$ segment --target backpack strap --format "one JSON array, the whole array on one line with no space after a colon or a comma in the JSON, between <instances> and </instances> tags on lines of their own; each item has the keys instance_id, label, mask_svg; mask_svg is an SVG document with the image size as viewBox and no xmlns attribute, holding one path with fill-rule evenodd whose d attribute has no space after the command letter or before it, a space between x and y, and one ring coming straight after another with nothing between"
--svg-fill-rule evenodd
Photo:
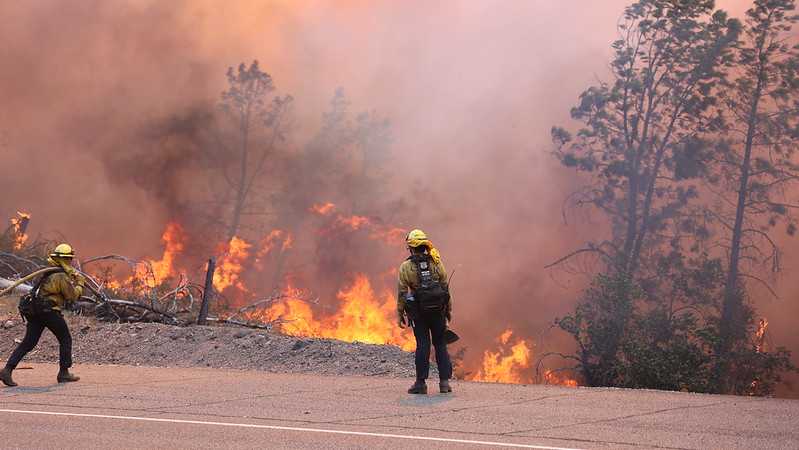
<instances>
[{"instance_id":1,"label":"backpack strap","mask_svg":"<svg viewBox=\"0 0 799 450\"><path fill-rule=\"evenodd\" d=\"M27 322L32 317L36 315L43 310L41 303L44 301L39 296L40 291L42 286L52 274L66 272L60 268L59 269L42 275L29 292L20 298L18 309L23 322Z\"/></svg>"},{"instance_id":2,"label":"backpack strap","mask_svg":"<svg viewBox=\"0 0 799 450\"><path fill-rule=\"evenodd\" d=\"M60 268L56 271L50 272L46 274L42 275L30 292L33 298L39 298L39 293L42 286L47 280L52 275L59 273L65 273L65 269Z\"/></svg>"}]
</instances>

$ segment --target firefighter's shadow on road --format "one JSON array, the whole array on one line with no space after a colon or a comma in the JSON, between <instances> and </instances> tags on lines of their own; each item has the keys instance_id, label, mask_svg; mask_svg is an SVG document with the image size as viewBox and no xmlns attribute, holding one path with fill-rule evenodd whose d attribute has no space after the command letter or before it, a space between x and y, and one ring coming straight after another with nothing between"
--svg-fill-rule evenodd
<instances>
[{"instance_id":1,"label":"firefighter's shadow on road","mask_svg":"<svg viewBox=\"0 0 799 450\"><path fill-rule=\"evenodd\" d=\"M52 384L54 385L40 386L19 386L6 388L8 393L19 394L31 394L50 393L58 390L63 386L59 384Z\"/></svg>"},{"instance_id":2,"label":"firefighter's shadow on road","mask_svg":"<svg viewBox=\"0 0 799 450\"><path fill-rule=\"evenodd\" d=\"M434 406L449 402L455 398L452 394L436 394L432 395L413 395L401 398L399 401L400 405L405 406L421 407L430 406Z\"/></svg>"}]
</instances>

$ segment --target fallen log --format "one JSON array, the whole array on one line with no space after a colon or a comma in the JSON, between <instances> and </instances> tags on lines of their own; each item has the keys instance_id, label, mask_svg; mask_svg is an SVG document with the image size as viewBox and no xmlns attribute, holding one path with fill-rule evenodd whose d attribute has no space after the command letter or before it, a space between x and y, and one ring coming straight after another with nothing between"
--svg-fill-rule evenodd
<instances>
[{"instance_id":1,"label":"fallen log","mask_svg":"<svg viewBox=\"0 0 799 450\"><path fill-rule=\"evenodd\" d=\"M12 293L24 294L28 293L33 287L25 283L17 285L13 288L5 295L14 294ZM3 289L3 292L5 292L7 288L15 284L15 280L11 280L3 278L0 278L0 289Z\"/></svg>"},{"instance_id":2,"label":"fallen log","mask_svg":"<svg viewBox=\"0 0 799 450\"><path fill-rule=\"evenodd\" d=\"M77 303L78 308L88 312L88 308L95 308L90 312L98 317L105 316L113 320L134 322L148 320L148 315L154 315L149 320L175 325L187 325L194 322L190 319L180 319L177 314L191 313L194 300L191 290L195 289L202 295L203 289L182 279L176 288L148 301L141 301L109 298L101 285L88 274L77 270L86 279L85 294ZM286 322L282 317L266 322L250 320L247 316L250 312L286 298L285 294L275 293L268 298L259 300L241 308L232 315L225 317L208 317L208 322L272 331L274 327ZM29 282L38 276L60 270L54 267L45 267L17 280L0 277L0 297L13 293L20 295L28 293L33 287ZM113 259L131 261L124 257L115 254L90 260L90 262ZM188 307L180 308L178 302L178 293L183 293L188 299ZM171 297L173 297L172 306L160 304ZM318 299L309 301L315 303Z\"/></svg>"},{"instance_id":3,"label":"fallen log","mask_svg":"<svg viewBox=\"0 0 799 450\"><path fill-rule=\"evenodd\" d=\"M146 312L155 314L164 318L168 322L174 324L184 324L179 319L171 314L143 304L128 300L114 299L107 299L100 302L89 301L85 303L95 304L95 307L106 305L116 306L141 310ZM117 315L121 321L123 319L117 314Z\"/></svg>"},{"instance_id":4,"label":"fallen log","mask_svg":"<svg viewBox=\"0 0 799 450\"><path fill-rule=\"evenodd\" d=\"M163 317L175 324L181 323L179 319L172 314L159 310L148 305L142 304L134 301L108 298L98 290L87 282L86 289L96 296L97 301L84 296L81 299L88 303L98 306L105 304L116 306L126 307L143 310L150 312ZM56 268L45 268L19 280L9 280L4 278L0 278L0 285L3 289L0 293L0 297L15 292L23 294L28 293L33 287L25 282L41 274L59 270Z\"/></svg>"},{"instance_id":5,"label":"fallen log","mask_svg":"<svg viewBox=\"0 0 799 450\"><path fill-rule=\"evenodd\" d=\"M144 310L159 315L168 319L175 324L180 324L181 322L178 318L171 314L148 305L130 300L114 299L108 298L97 289L88 284L85 287L92 292L97 297L98 301L94 302L97 306L105 304L117 306L127 307Z\"/></svg>"}]
</instances>

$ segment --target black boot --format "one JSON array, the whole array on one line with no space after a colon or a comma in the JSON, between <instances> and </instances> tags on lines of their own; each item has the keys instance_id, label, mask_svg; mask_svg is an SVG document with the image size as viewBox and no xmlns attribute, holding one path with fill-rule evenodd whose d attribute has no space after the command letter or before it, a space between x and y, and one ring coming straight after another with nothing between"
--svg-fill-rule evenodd
<instances>
[{"instance_id":1,"label":"black boot","mask_svg":"<svg viewBox=\"0 0 799 450\"><path fill-rule=\"evenodd\" d=\"M452 389L449 383L449 380L441 379L439 385L441 394L442 393L451 393Z\"/></svg>"},{"instance_id":2,"label":"black boot","mask_svg":"<svg viewBox=\"0 0 799 450\"><path fill-rule=\"evenodd\" d=\"M12 370L7 367L6 367L1 370L0 371L0 381L7 386L13 387L18 385L14 382L12 378Z\"/></svg>"},{"instance_id":3,"label":"black boot","mask_svg":"<svg viewBox=\"0 0 799 450\"><path fill-rule=\"evenodd\" d=\"M76 382L81 378L70 373L68 369L62 368L57 375L57 379L58 383Z\"/></svg>"},{"instance_id":4,"label":"black boot","mask_svg":"<svg viewBox=\"0 0 799 450\"><path fill-rule=\"evenodd\" d=\"M409 395L410 394L427 394L427 386L424 380L417 380L408 390Z\"/></svg>"}]
</instances>

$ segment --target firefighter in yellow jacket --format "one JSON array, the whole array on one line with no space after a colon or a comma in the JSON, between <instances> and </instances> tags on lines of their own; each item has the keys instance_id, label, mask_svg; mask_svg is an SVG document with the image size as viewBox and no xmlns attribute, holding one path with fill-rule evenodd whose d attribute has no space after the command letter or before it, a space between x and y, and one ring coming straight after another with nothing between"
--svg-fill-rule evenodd
<instances>
[{"instance_id":1,"label":"firefighter in yellow jacket","mask_svg":"<svg viewBox=\"0 0 799 450\"><path fill-rule=\"evenodd\" d=\"M0 381L9 386L17 386L12 377L12 372L25 355L35 348L45 328L49 329L56 337L59 343L59 362L60 368L57 378L58 383L79 381L79 377L70 373L69 369L72 365L72 339L66 322L61 311L70 303L76 301L82 294L85 280L70 264L75 255L72 247L67 244L59 244L48 257L49 266L61 268L62 271L46 275L42 279L36 301L43 302L43 311L27 318L26 333L24 339L13 352L0 374Z\"/></svg>"},{"instance_id":2,"label":"firefighter in yellow jacket","mask_svg":"<svg viewBox=\"0 0 799 450\"><path fill-rule=\"evenodd\" d=\"M440 393L452 392L449 381L452 375L452 366L445 340L445 333L447 329L447 322L451 320L451 304L447 274L439 253L423 231L416 229L407 234L406 241L410 255L399 267L398 296L397 303L400 328L409 324L412 326L416 342L415 358L416 374L416 381L407 392L413 394L427 394L426 380L429 375L429 361L432 343L436 353L436 362L438 367Z\"/></svg>"}]
</instances>

